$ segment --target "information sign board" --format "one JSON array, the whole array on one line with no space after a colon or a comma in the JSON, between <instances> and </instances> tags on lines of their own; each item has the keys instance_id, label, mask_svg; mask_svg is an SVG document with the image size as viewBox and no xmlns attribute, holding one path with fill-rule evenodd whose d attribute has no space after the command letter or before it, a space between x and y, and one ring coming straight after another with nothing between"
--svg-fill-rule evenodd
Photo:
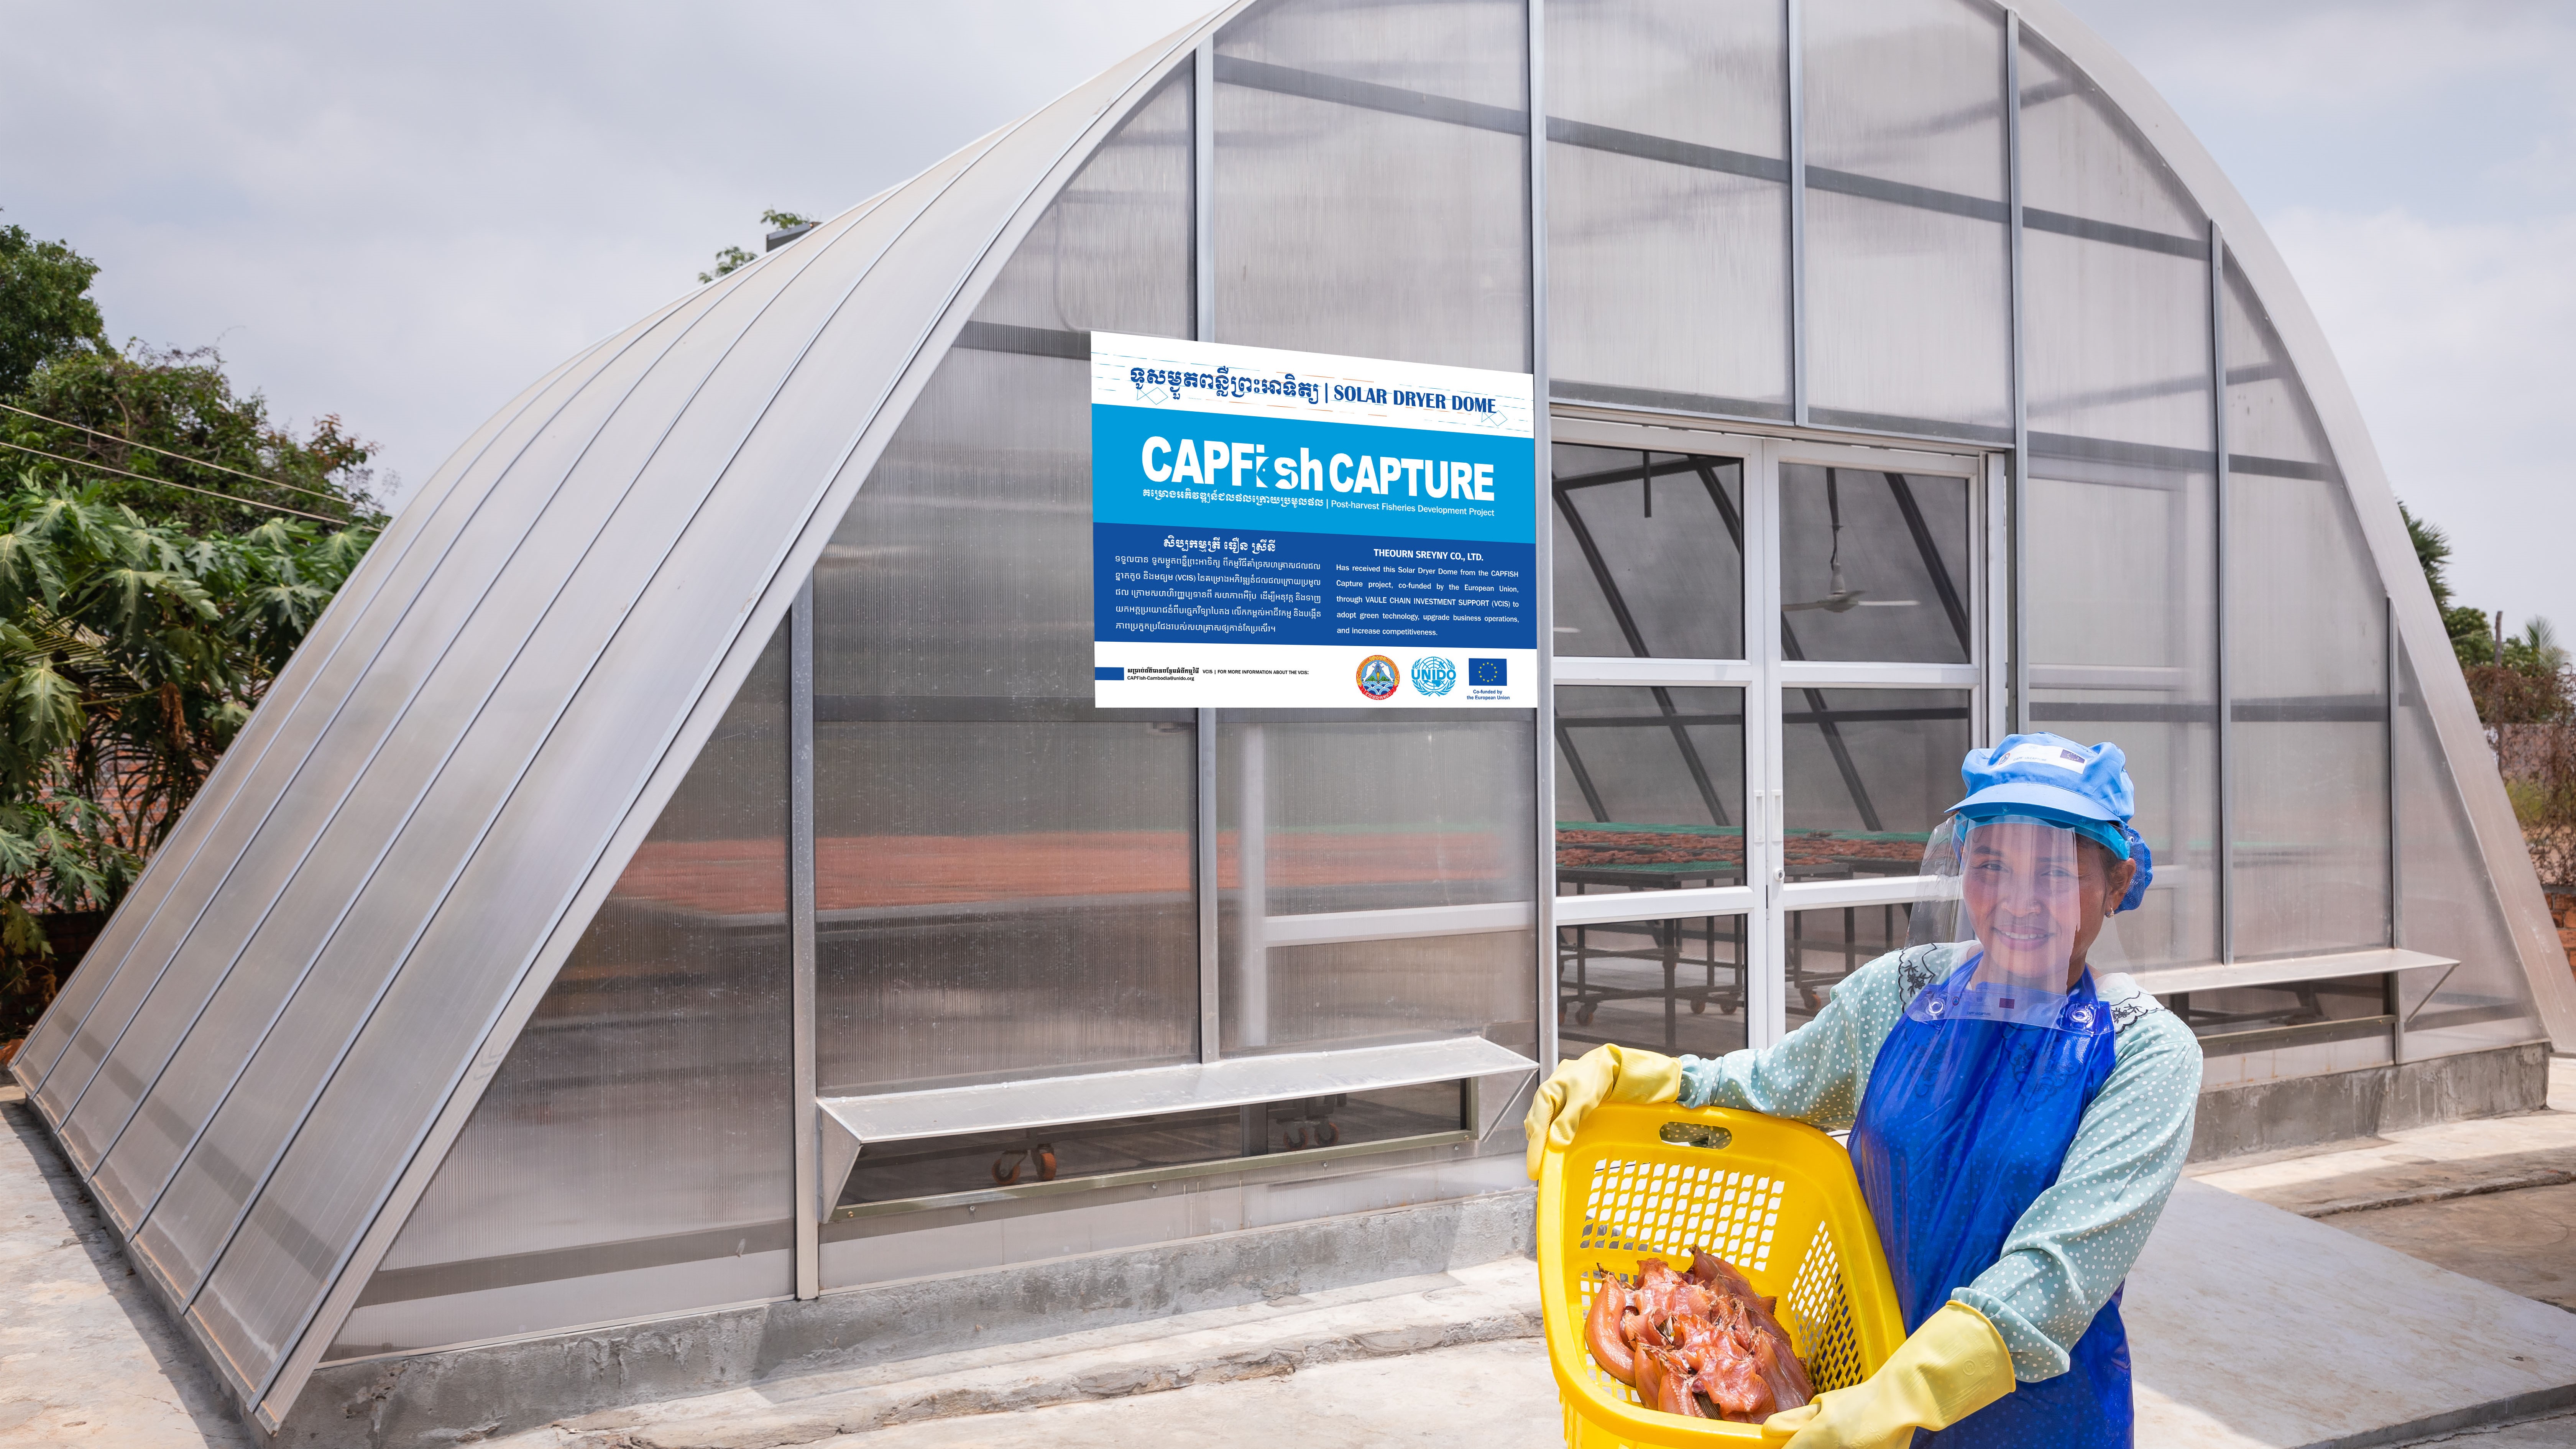
<instances>
[{"instance_id":1,"label":"information sign board","mask_svg":"<svg viewBox=\"0 0 2576 1449\"><path fill-rule=\"evenodd\" d=\"M1277 708L1533 708L1536 701L1536 479L1529 375L1094 332L1092 382L1095 703L1104 707Z\"/></svg>"}]
</instances>

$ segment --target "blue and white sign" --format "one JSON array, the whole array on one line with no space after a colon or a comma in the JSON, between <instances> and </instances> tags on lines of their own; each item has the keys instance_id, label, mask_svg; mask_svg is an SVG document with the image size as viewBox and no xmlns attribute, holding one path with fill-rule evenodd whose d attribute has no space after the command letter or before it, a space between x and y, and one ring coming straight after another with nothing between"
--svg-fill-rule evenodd
<instances>
[{"instance_id":1,"label":"blue and white sign","mask_svg":"<svg viewBox=\"0 0 2576 1449\"><path fill-rule=\"evenodd\" d=\"M1092 399L1096 704L1105 707L1535 707L1537 667L1536 485L1530 375L1094 332Z\"/></svg>"}]
</instances>

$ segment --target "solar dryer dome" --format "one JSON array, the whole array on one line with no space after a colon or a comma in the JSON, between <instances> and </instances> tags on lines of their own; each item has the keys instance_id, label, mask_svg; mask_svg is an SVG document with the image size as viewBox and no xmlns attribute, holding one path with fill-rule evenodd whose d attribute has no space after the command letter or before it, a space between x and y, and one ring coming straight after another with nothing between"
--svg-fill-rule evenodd
<instances>
[{"instance_id":1,"label":"solar dryer dome","mask_svg":"<svg viewBox=\"0 0 2576 1449\"><path fill-rule=\"evenodd\" d=\"M1561 921L1615 919L1540 858L1542 820L1616 822L1606 768L1546 767L1573 703L1495 720L1147 717L1091 707L1087 334L1097 330L1539 374L1559 447L1730 458L1769 489L1813 459L1834 516L1955 461L1969 563L1876 613L1842 572L1805 595L1756 568L1720 614L1925 631L1942 656L1849 672L1745 630L1735 654L1655 677L1654 618L1595 604L1617 574L1561 479L1552 516L1560 684L1737 691L1756 739L1827 737L1867 832L1904 807L1859 788L1883 762L1837 690L1953 691L1959 730L1985 743L2024 725L2127 749L2159 872L2130 963L2152 989L2213 991L2378 973L2393 999L2368 1023L2388 1070L2576 1040L2576 997L2481 733L2359 412L2282 261L2212 161L2140 77L2053 0L1746 0L1742 3L1269 0L1228 7L559 365L485 424L410 499L295 657L11 1067L150 1283L261 1427L331 1424L379 1360L730 1315L772 1334L825 1320L835 1292L1427 1200L1500 1201L1520 1188L1506 1068L1555 1060ZM1041 1080L1070 1103L1100 1079L1239 1063L1273 1073L1258 1101L1356 1094L1397 1120L1431 1083L1507 1084L1312 1188L1165 1222L1136 1186L1114 1233L1077 1192L1015 1196L1009 1234L968 1207L1056 1176L1029 1148L996 1156L989 1186L938 1179L853 1197L867 1099ZM1773 1038L1798 1006L1784 918L1746 893L1734 912L1744 1038ZM1386 854L1311 853L1244 814L1353 799L1386 813ZM1704 831L1775 848L1719 770ZM1807 790L1759 745L1739 760L1757 802ZM1616 711L1657 739L1689 734L1669 696ZM1735 545L1787 525L1744 502ZM1387 1051L1453 1055L1396 1081Z\"/></svg>"}]
</instances>

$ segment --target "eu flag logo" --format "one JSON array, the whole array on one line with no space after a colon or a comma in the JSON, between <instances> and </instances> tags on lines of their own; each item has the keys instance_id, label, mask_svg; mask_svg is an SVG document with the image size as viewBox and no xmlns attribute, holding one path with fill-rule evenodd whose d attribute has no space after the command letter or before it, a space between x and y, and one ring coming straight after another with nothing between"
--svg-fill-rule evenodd
<instances>
[{"instance_id":1,"label":"eu flag logo","mask_svg":"<svg viewBox=\"0 0 2576 1449\"><path fill-rule=\"evenodd\" d=\"M1469 685L1481 687L1505 687L1507 680L1507 659L1470 657L1469 662Z\"/></svg>"}]
</instances>

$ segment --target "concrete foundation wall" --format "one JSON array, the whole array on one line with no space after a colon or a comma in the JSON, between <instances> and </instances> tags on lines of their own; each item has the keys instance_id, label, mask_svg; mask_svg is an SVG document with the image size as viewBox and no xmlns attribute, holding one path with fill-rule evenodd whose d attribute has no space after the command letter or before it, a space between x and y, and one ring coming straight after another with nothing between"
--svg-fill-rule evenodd
<instances>
[{"instance_id":1,"label":"concrete foundation wall","mask_svg":"<svg viewBox=\"0 0 2576 1449\"><path fill-rule=\"evenodd\" d=\"M1535 1195L1523 1190L1218 1235L1195 1240L836 1292L816 1300L775 1302L501 1344L328 1366L317 1373L276 1437L281 1445L410 1449L494 1437L600 1409L733 1388L774 1375L846 1368L1034 1339L1484 1263L1534 1250Z\"/></svg>"},{"instance_id":2,"label":"concrete foundation wall","mask_svg":"<svg viewBox=\"0 0 2576 1449\"><path fill-rule=\"evenodd\" d=\"M2312 1145L2435 1123L2541 1110L2547 1103L2548 1043L2535 1043L2409 1062L2205 1090L2201 1095L2190 1158L2199 1161Z\"/></svg>"}]
</instances>

